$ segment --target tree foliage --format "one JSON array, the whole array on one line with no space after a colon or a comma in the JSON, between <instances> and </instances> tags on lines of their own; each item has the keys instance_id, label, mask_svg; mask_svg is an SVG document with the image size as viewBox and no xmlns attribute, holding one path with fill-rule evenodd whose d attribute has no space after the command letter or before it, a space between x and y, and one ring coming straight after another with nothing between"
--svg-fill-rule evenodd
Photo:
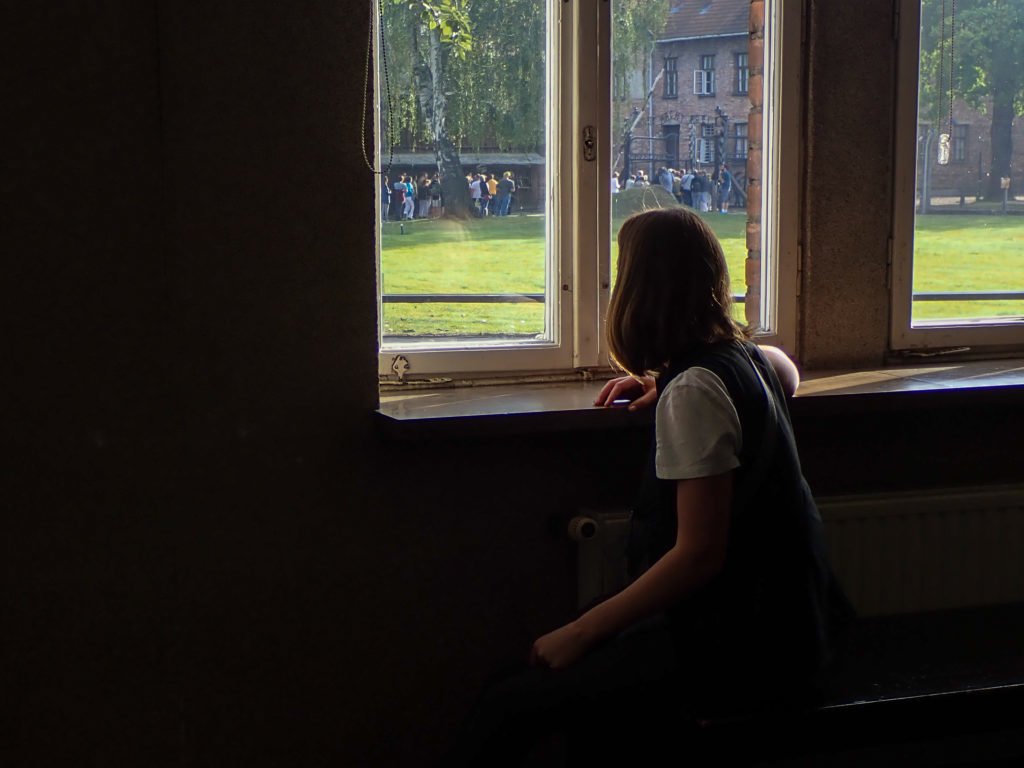
<instances>
[{"instance_id":1,"label":"tree foliage","mask_svg":"<svg viewBox=\"0 0 1024 768\"><path fill-rule=\"evenodd\" d=\"M394 0L385 6L384 21L390 73L394 90L396 127L413 147L430 146L435 139L418 107L417 83L414 72L417 55L423 56L427 35L436 34L456 55L447 55L443 81L448 100L447 126L452 139L463 151L494 147L504 151L540 151L545 144L545 111L548 85L546 75L547 52L545 3L537 0L445 0L437 2ZM642 67L667 17L669 0L615 0L613 7L613 71L624 76Z\"/></svg>"}]
</instances>

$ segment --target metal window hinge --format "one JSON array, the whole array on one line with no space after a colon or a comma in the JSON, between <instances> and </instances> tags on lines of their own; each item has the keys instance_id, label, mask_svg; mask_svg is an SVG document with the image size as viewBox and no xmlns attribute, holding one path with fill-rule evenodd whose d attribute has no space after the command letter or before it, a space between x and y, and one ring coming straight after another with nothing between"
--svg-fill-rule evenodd
<instances>
[{"instance_id":1,"label":"metal window hinge","mask_svg":"<svg viewBox=\"0 0 1024 768\"><path fill-rule=\"evenodd\" d=\"M886 277L886 286L887 290L892 290L894 242L893 238L889 237L887 241L887 254Z\"/></svg>"},{"instance_id":2,"label":"metal window hinge","mask_svg":"<svg viewBox=\"0 0 1024 768\"><path fill-rule=\"evenodd\" d=\"M796 287L795 294L796 298L800 297L802 293L802 284L804 261L804 254L802 245L798 243L797 248L796 281Z\"/></svg>"}]
</instances>

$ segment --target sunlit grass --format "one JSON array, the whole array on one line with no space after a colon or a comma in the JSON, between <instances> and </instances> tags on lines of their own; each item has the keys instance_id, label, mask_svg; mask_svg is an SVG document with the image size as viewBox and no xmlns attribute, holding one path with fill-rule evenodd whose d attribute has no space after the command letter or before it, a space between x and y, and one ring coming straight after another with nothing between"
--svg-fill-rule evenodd
<instances>
[{"instance_id":1,"label":"sunlit grass","mask_svg":"<svg viewBox=\"0 0 1024 768\"><path fill-rule=\"evenodd\" d=\"M545 289L545 215L537 214L461 221L431 220L383 224L381 248L383 292L389 294L416 293L543 293ZM932 215L917 218L914 291L961 291L1024 290L1024 216ZM542 304L385 303L383 335L529 336L544 333L544 309ZM722 242L732 278L733 294L745 293L744 273L746 216L740 211L727 215L715 213L703 214ZM914 320L1024 315L1024 301L976 302L915 302ZM613 237L612 269L618 252ZM612 223L614 233L621 223L621 216Z\"/></svg>"}]
</instances>

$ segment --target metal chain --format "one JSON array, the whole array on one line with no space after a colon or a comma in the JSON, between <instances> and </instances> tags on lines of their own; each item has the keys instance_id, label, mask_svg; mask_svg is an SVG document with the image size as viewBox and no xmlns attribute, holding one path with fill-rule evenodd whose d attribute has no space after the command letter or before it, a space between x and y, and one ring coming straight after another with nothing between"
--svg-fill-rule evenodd
<instances>
[{"instance_id":1,"label":"metal chain","mask_svg":"<svg viewBox=\"0 0 1024 768\"><path fill-rule=\"evenodd\" d=\"M364 75L363 98L361 116L361 148L367 168L376 175L381 175L389 173L393 162L395 142L395 134L393 104L384 38L383 19L383 0L378 0L376 10L378 14L380 37L380 58L383 72L388 114L387 126L389 157L386 168L380 169L375 169L367 151L366 129L368 118L368 95L372 62L374 18L370 18Z\"/></svg>"}]
</instances>

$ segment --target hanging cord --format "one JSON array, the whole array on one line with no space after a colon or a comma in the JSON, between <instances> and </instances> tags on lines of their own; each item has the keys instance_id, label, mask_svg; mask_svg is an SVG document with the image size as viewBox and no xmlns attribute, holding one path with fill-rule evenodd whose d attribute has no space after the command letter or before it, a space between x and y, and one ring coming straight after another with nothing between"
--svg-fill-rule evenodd
<instances>
[{"instance_id":1,"label":"hanging cord","mask_svg":"<svg viewBox=\"0 0 1024 768\"><path fill-rule=\"evenodd\" d=\"M948 114L948 128L947 132L952 139L953 117L954 81L954 57L955 35L956 11L956 0L951 0L950 39L949 77Z\"/></svg>"},{"instance_id":2,"label":"hanging cord","mask_svg":"<svg viewBox=\"0 0 1024 768\"><path fill-rule=\"evenodd\" d=\"M387 106L387 137L389 152L389 157L386 167L382 169L376 169L370 159L367 149L366 129L368 118L368 93L370 82L370 75L373 59L372 55L374 37L373 32L374 20L371 15L368 37L364 75L363 98L361 116L361 148L367 168L376 175L383 175L390 172L393 161L395 142L395 131L393 107L393 103L384 37L383 0L378 0L376 11L378 15L379 25L379 37L380 59L382 67Z\"/></svg>"},{"instance_id":3,"label":"hanging cord","mask_svg":"<svg viewBox=\"0 0 1024 768\"><path fill-rule=\"evenodd\" d=\"M947 17L946 0L942 0L941 13L941 29L939 45L938 81L937 96L936 124L941 134L941 119L943 112L943 106L942 101L945 95L944 79L945 67L945 53L946 21Z\"/></svg>"}]
</instances>

